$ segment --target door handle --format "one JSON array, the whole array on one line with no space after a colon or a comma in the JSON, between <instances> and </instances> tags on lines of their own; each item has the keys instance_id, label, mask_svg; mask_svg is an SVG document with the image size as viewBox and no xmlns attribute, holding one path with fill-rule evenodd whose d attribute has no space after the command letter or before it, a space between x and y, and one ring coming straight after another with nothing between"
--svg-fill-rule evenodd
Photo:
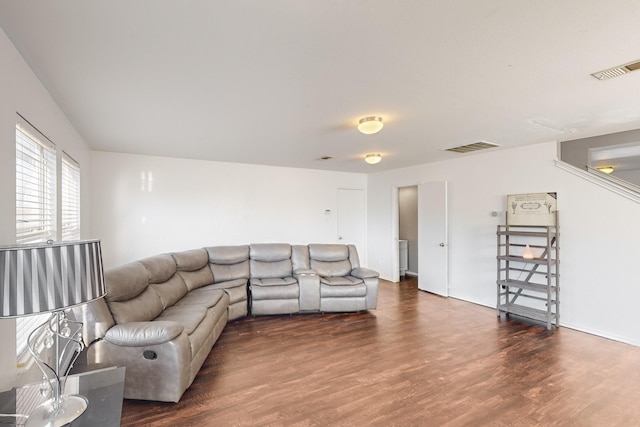
<instances>
[{"instance_id":1,"label":"door handle","mask_svg":"<svg viewBox=\"0 0 640 427\"><path fill-rule=\"evenodd\" d=\"M440 243L439 246L441 247L445 247L445 243Z\"/></svg>"}]
</instances>

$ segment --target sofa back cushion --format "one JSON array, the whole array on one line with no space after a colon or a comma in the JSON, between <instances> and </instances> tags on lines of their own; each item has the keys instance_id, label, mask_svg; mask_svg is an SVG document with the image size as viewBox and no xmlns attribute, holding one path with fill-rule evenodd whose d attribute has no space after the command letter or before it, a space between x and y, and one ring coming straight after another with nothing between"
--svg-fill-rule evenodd
<instances>
[{"instance_id":1,"label":"sofa back cushion","mask_svg":"<svg viewBox=\"0 0 640 427\"><path fill-rule=\"evenodd\" d=\"M350 274L352 267L349 257L349 250L347 245L337 244L309 244L310 268L314 270L321 276L325 276L329 277L336 276L345 276Z\"/></svg>"},{"instance_id":2,"label":"sofa back cushion","mask_svg":"<svg viewBox=\"0 0 640 427\"><path fill-rule=\"evenodd\" d=\"M250 247L250 268L251 278L259 279L272 278L283 278L293 276L293 271L291 258L292 250L290 244L280 243L265 243L261 244L252 244Z\"/></svg>"},{"instance_id":3,"label":"sofa back cushion","mask_svg":"<svg viewBox=\"0 0 640 427\"><path fill-rule=\"evenodd\" d=\"M249 279L250 275L249 258L249 245L239 245L237 246L218 246L205 248L209 256L209 266L213 275L214 283L216 283L238 279Z\"/></svg>"},{"instance_id":4,"label":"sofa back cushion","mask_svg":"<svg viewBox=\"0 0 640 427\"><path fill-rule=\"evenodd\" d=\"M163 311L163 305L157 292L149 287L149 273L142 263L137 261L114 268L105 270L104 275L107 292L105 299L116 323L121 323L152 320Z\"/></svg>"},{"instance_id":5,"label":"sofa back cushion","mask_svg":"<svg viewBox=\"0 0 640 427\"><path fill-rule=\"evenodd\" d=\"M208 285L213 284L213 275L209 265L209 255L205 248L200 249L190 250L171 254L176 262L177 274L181 277L189 291Z\"/></svg>"},{"instance_id":6,"label":"sofa back cushion","mask_svg":"<svg viewBox=\"0 0 640 427\"><path fill-rule=\"evenodd\" d=\"M172 306L185 295L188 291L187 287L181 277L176 274L176 264L174 258L169 254L160 254L139 261L147 270L149 277L149 286L157 292L164 308Z\"/></svg>"}]
</instances>

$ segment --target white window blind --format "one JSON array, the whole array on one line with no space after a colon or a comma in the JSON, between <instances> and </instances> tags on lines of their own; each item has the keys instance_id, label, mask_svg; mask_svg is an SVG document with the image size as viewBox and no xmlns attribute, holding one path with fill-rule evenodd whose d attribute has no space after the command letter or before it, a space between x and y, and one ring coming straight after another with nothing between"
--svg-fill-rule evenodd
<instances>
[{"instance_id":1,"label":"white window blind","mask_svg":"<svg viewBox=\"0 0 640 427\"><path fill-rule=\"evenodd\" d=\"M16 353L17 367L21 368L29 366L32 359L32 356L27 347L28 339L29 334L38 326L46 322L50 316L49 312L36 315L16 318Z\"/></svg>"},{"instance_id":2,"label":"white window blind","mask_svg":"<svg viewBox=\"0 0 640 427\"><path fill-rule=\"evenodd\" d=\"M41 242L56 238L56 154L54 144L21 117L16 126L16 244ZM30 333L37 326L45 322L49 315L45 314L16 318L16 350L18 367L26 366L31 358L27 348L27 340Z\"/></svg>"},{"instance_id":3,"label":"white window blind","mask_svg":"<svg viewBox=\"0 0 640 427\"><path fill-rule=\"evenodd\" d=\"M73 159L63 152L61 166L61 232L62 240L80 240L80 167Z\"/></svg>"},{"instance_id":4,"label":"white window blind","mask_svg":"<svg viewBox=\"0 0 640 427\"><path fill-rule=\"evenodd\" d=\"M20 121L16 126L16 243L31 243L45 241L56 238L56 159L55 146L34 128L24 121Z\"/></svg>"}]
</instances>

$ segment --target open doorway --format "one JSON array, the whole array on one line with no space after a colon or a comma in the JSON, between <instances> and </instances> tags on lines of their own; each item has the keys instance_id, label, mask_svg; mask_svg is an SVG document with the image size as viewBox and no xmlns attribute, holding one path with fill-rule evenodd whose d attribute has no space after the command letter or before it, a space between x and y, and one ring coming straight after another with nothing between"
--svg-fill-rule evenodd
<instances>
[{"instance_id":1,"label":"open doorway","mask_svg":"<svg viewBox=\"0 0 640 427\"><path fill-rule=\"evenodd\" d=\"M448 231L447 208L447 181L423 183L412 187L416 189L417 211L413 208L409 208L404 197L400 197L401 193L406 191L406 199L413 200L412 190L403 190L407 187L393 187L392 226L394 230L393 241L396 256L393 260L393 281L398 283L400 276L400 264L399 259L400 240L407 240L407 271L418 275L418 289L443 296L448 296ZM417 217L417 237L413 238L406 234L404 218L406 214ZM415 241L415 247L409 244L409 240ZM401 204L405 204L406 210L401 208ZM401 223L404 233L400 234ZM411 258L415 264L411 264Z\"/></svg>"},{"instance_id":2,"label":"open doorway","mask_svg":"<svg viewBox=\"0 0 640 427\"><path fill-rule=\"evenodd\" d=\"M407 276L418 276L418 262L419 258L418 245L418 186L398 187L398 235L399 243L398 247L399 263L399 275L402 280Z\"/></svg>"}]
</instances>

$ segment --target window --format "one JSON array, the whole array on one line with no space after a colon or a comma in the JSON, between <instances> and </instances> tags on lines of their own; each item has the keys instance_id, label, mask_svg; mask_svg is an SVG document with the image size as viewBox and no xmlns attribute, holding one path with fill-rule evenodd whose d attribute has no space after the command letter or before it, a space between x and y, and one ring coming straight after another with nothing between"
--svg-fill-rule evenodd
<instances>
[{"instance_id":1,"label":"window","mask_svg":"<svg viewBox=\"0 0 640 427\"><path fill-rule=\"evenodd\" d=\"M56 152L55 145L46 137L20 116L16 125L16 243L23 244L40 242L57 239L57 217ZM18 367L28 366L31 359L27 346L28 337L32 330L47 320L50 314L42 314L16 318L16 350ZM79 175L75 181L79 184ZM75 221L79 224L79 215Z\"/></svg>"},{"instance_id":2,"label":"window","mask_svg":"<svg viewBox=\"0 0 640 427\"><path fill-rule=\"evenodd\" d=\"M78 163L65 153L62 154L61 180L61 234L62 240L80 240L80 169Z\"/></svg>"},{"instance_id":3,"label":"window","mask_svg":"<svg viewBox=\"0 0 640 427\"><path fill-rule=\"evenodd\" d=\"M16 126L16 243L31 243L45 241L56 238L56 159L55 146L43 135L25 121L21 119Z\"/></svg>"}]
</instances>

